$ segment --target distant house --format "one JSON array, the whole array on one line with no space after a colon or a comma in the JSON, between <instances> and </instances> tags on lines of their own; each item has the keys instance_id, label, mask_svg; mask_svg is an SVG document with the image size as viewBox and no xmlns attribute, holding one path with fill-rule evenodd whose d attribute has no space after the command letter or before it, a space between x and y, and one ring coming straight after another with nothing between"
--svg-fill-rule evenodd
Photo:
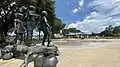
<instances>
[{"instance_id":1,"label":"distant house","mask_svg":"<svg viewBox=\"0 0 120 67\"><path fill-rule=\"evenodd\" d=\"M60 33L58 34L54 34L55 38L62 38L64 36L60 34Z\"/></svg>"},{"instance_id":2,"label":"distant house","mask_svg":"<svg viewBox=\"0 0 120 67\"><path fill-rule=\"evenodd\" d=\"M84 36L84 33L78 32L80 33L72 33L66 34L66 37L73 38L80 38Z\"/></svg>"}]
</instances>

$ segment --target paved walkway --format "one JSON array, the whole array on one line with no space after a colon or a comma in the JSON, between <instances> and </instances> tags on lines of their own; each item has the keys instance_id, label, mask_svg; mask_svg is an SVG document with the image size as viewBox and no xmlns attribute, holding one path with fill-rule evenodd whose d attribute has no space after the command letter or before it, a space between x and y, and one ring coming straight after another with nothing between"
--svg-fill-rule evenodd
<instances>
[{"instance_id":1,"label":"paved walkway","mask_svg":"<svg viewBox=\"0 0 120 67\"><path fill-rule=\"evenodd\" d=\"M110 40L103 39L97 40L92 39L82 40L72 40L68 39L70 40L61 40L53 41L53 44L57 44L58 48L59 47L61 54L58 59L59 59L60 62L58 63L58 67L120 67L120 41L119 39L113 40L112 39ZM0 67L19 67L20 65L23 61L21 60L16 59L12 59L7 61L0 60ZM33 67L33 64L31 64L30 67Z\"/></svg>"}]
</instances>

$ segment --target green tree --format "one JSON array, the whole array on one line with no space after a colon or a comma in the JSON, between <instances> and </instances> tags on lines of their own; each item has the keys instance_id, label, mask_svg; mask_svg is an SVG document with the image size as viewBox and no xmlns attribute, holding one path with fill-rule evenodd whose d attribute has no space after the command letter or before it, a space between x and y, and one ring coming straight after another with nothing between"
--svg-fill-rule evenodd
<instances>
[{"instance_id":1,"label":"green tree","mask_svg":"<svg viewBox=\"0 0 120 67\"><path fill-rule=\"evenodd\" d=\"M100 35L111 36L113 35L113 28L111 24L110 26L106 27L106 29L100 33Z\"/></svg>"},{"instance_id":2,"label":"green tree","mask_svg":"<svg viewBox=\"0 0 120 67\"><path fill-rule=\"evenodd\" d=\"M62 33L65 37L66 34L73 33L77 33L82 31L76 29L77 28L70 28L68 29L64 29L63 28ZM82 33L83 33L84 32L82 32Z\"/></svg>"},{"instance_id":3,"label":"green tree","mask_svg":"<svg viewBox=\"0 0 120 67\"><path fill-rule=\"evenodd\" d=\"M61 19L60 19L56 17L54 21L54 23L52 27L53 27L53 34L56 34L61 32L59 31L65 27L65 24L62 23Z\"/></svg>"},{"instance_id":4,"label":"green tree","mask_svg":"<svg viewBox=\"0 0 120 67\"><path fill-rule=\"evenodd\" d=\"M114 26L113 33L117 35L118 34L120 34L120 26L116 26L115 28Z\"/></svg>"},{"instance_id":5,"label":"green tree","mask_svg":"<svg viewBox=\"0 0 120 67\"><path fill-rule=\"evenodd\" d=\"M9 0L1 0L0 3L0 33L3 39L1 40L5 41L4 40L7 35L8 30L12 28L14 25L14 18L15 18L14 14L16 10L17 9L13 6L15 5L10 5L15 1Z\"/></svg>"},{"instance_id":6,"label":"green tree","mask_svg":"<svg viewBox=\"0 0 120 67\"><path fill-rule=\"evenodd\" d=\"M69 32L74 33L80 32L80 30L78 30L75 28L69 28Z\"/></svg>"},{"instance_id":7,"label":"green tree","mask_svg":"<svg viewBox=\"0 0 120 67\"><path fill-rule=\"evenodd\" d=\"M18 4L16 5L19 6L19 7L24 5L25 6L34 5L36 1L37 0L16 0L14 1Z\"/></svg>"},{"instance_id":8,"label":"green tree","mask_svg":"<svg viewBox=\"0 0 120 67\"><path fill-rule=\"evenodd\" d=\"M77 30L77 32L81 32L83 31Z\"/></svg>"}]
</instances>

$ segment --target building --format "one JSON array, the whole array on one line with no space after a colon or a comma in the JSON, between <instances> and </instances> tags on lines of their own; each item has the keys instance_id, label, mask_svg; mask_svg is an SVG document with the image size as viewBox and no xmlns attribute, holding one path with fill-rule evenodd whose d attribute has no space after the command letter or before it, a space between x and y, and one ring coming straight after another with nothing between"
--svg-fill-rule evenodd
<instances>
[{"instance_id":1,"label":"building","mask_svg":"<svg viewBox=\"0 0 120 67\"><path fill-rule=\"evenodd\" d=\"M85 34L80 32L78 33L72 33L66 34L66 37L69 38L84 38L85 36Z\"/></svg>"}]
</instances>

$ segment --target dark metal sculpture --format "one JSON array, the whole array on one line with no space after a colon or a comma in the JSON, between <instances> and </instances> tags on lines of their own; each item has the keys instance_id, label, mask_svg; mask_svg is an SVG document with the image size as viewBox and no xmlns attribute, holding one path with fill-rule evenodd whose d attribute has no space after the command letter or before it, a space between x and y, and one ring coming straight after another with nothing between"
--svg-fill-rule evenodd
<instances>
[{"instance_id":1,"label":"dark metal sculpture","mask_svg":"<svg viewBox=\"0 0 120 67\"><path fill-rule=\"evenodd\" d=\"M23 19L23 14L21 13L16 13L16 19L14 20L15 26L15 31L17 43L15 44L20 45L22 43L23 39L23 35L25 32L24 22L22 21Z\"/></svg>"},{"instance_id":2,"label":"dark metal sculpture","mask_svg":"<svg viewBox=\"0 0 120 67\"><path fill-rule=\"evenodd\" d=\"M46 45L44 44L48 37L48 44L47 45L48 47L51 41L51 36L52 34L50 25L48 24L47 17L47 12L46 11L42 11L42 14L41 19L42 20L38 21L38 25L39 31L43 31L44 35L44 36L43 40L42 45Z\"/></svg>"},{"instance_id":3,"label":"dark metal sculpture","mask_svg":"<svg viewBox=\"0 0 120 67\"><path fill-rule=\"evenodd\" d=\"M32 41L33 31L33 30L35 27L36 22L35 21L35 7L31 5L28 7L27 13L26 17L27 16L25 20L26 22L27 35L27 37L31 37L26 39L28 39L28 41Z\"/></svg>"},{"instance_id":4,"label":"dark metal sculpture","mask_svg":"<svg viewBox=\"0 0 120 67\"><path fill-rule=\"evenodd\" d=\"M24 62L21 66L22 67L28 67L28 64L33 61L34 61L34 67L56 67L56 66L58 62L58 60L56 56L59 56L59 51L57 47L53 45L50 45L51 39L51 34L52 34L50 25L48 23L47 19L47 15L48 15L46 11L42 11L41 15L36 14L35 11L36 8L34 6L30 5L29 7L22 6L18 11L14 11L17 13L15 13L14 26L16 36L15 40L15 44L14 42L11 43L5 42L4 45L5 43L4 47L0 48L0 58L6 60L10 60L8 59L14 58L21 55L22 53L25 57ZM37 25L37 29L38 27L40 31L43 31L44 35L43 42L42 40L42 45L37 46L37 45L29 45L32 44L32 42L33 30L34 30ZM25 37L25 33L27 32L27 35L30 36L30 40L28 41L31 41L31 43L30 44L28 43L24 43L23 37L24 39L23 34ZM47 39L48 41L48 42L47 46L44 45L46 44L44 44ZM3 19L2 21L4 21Z\"/></svg>"}]
</instances>

